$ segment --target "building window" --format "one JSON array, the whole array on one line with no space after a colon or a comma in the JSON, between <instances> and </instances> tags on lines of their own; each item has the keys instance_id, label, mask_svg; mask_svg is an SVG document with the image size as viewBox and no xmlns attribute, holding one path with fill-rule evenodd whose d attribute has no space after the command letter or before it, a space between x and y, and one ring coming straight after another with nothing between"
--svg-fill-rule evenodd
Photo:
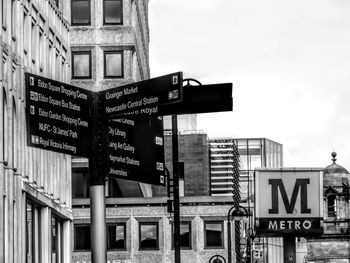
<instances>
[{"instance_id":1,"label":"building window","mask_svg":"<svg viewBox=\"0 0 350 263\"><path fill-rule=\"evenodd\" d=\"M118 224L108 224L107 227L107 249L110 250L125 250L126 248L126 227L124 223L120 223Z\"/></svg>"},{"instance_id":2,"label":"building window","mask_svg":"<svg viewBox=\"0 0 350 263\"><path fill-rule=\"evenodd\" d=\"M74 228L74 250L90 251L91 249L91 240L90 229L90 225L75 225Z\"/></svg>"},{"instance_id":3,"label":"building window","mask_svg":"<svg viewBox=\"0 0 350 263\"><path fill-rule=\"evenodd\" d=\"M91 78L91 52L89 51L83 51L79 52L75 51L76 52L72 52L72 65L73 63L72 70L72 78L79 79L87 79Z\"/></svg>"},{"instance_id":4,"label":"building window","mask_svg":"<svg viewBox=\"0 0 350 263\"><path fill-rule=\"evenodd\" d=\"M159 249L158 230L158 223L149 223L142 222L139 226L139 249L142 250L157 250Z\"/></svg>"},{"instance_id":5,"label":"building window","mask_svg":"<svg viewBox=\"0 0 350 263\"><path fill-rule=\"evenodd\" d=\"M72 0L71 5L71 25L76 26L86 25L90 25L91 23L90 4L90 0Z\"/></svg>"},{"instance_id":6,"label":"building window","mask_svg":"<svg viewBox=\"0 0 350 263\"><path fill-rule=\"evenodd\" d=\"M205 241L205 248L223 248L223 223L221 222L206 222L204 223Z\"/></svg>"},{"instance_id":7,"label":"building window","mask_svg":"<svg viewBox=\"0 0 350 263\"><path fill-rule=\"evenodd\" d=\"M328 216L330 217L334 217L336 214L336 196L334 195L330 195L330 197L329 195L327 199L328 201Z\"/></svg>"},{"instance_id":8,"label":"building window","mask_svg":"<svg viewBox=\"0 0 350 263\"><path fill-rule=\"evenodd\" d=\"M122 8L122 0L103 0L103 7L104 11L103 22L104 25L115 25L122 24L122 13L123 15Z\"/></svg>"},{"instance_id":9,"label":"building window","mask_svg":"<svg viewBox=\"0 0 350 263\"><path fill-rule=\"evenodd\" d=\"M73 168L72 171L72 198L88 198L90 197L89 190L89 179L88 168Z\"/></svg>"},{"instance_id":10,"label":"building window","mask_svg":"<svg viewBox=\"0 0 350 263\"><path fill-rule=\"evenodd\" d=\"M62 262L63 258L63 244L62 246L63 240L63 233L62 220L53 214L51 217L51 262L59 263Z\"/></svg>"},{"instance_id":11,"label":"building window","mask_svg":"<svg viewBox=\"0 0 350 263\"><path fill-rule=\"evenodd\" d=\"M183 249L191 249L191 222L181 222L180 225L180 247ZM175 245L174 238L174 226L172 223L172 234L173 232L172 239L172 247L174 250L174 243Z\"/></svg>"},{"instance_id":12,"label":"building window","mask_svg":"<svg viewBox=\"0 0 350 263\"><path fill-rule=\"evenodd\" d=\"M40 238L41 234L40 227L41 222L40 221L40 206L29 200L27 200L26 205L26 261L27 263L38 262L40 250Z\"/></svg>"},{"instance_id":13,"label":"building window","mask_svg":"<svg viewBox=\"0 0 350 263\"><path fill-rule=\"evenodd\" d=\"M104 54L104 78L122 78L123 76L123 52L121 51L105 51Z\"/></svg>"},{"instance_id":14,"label":"building window","mask_svg":"<svg viewBox=\"0 0 350 263\"><path fill-rule=\"evenodd\" d=\"M12 16L11 19L11 32L13 40L16 40L17 33L16 26L17 26L16 21L18 20L14 19L17 17L17 4L16 6L17 0L12 0L11 7Z\"/></svg>"},{"instance_id":15,"label":"building window","mask_svg":"<svg viewBox=\"0 0 350 263\"><path fill-rule=\"evenodd\" d=\"M2 17L2 26L4 30L6 30L7 22L6 24L7 17L6 2L3 0L0 1L1 2L1 6L0 7L1 7Z\"/></svg>"}]
</instances>

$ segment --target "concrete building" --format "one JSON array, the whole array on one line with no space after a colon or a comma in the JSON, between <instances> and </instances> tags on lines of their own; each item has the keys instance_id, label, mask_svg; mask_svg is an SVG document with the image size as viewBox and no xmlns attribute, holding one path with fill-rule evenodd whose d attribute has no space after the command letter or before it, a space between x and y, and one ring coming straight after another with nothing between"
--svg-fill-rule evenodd
<instances>
[{"instance_id":1,"label":"concrete building","mask_svg":"<svg viewBox=\"0 0 350 263\"><path fill-rule=\"evenodd\" d=\"M67 83L70 77L69 26L66 16L58 9L55 1L2 0L0 7L0 19L1 23L0 32L0 81L1 85L0 98L0 176L0 262L71 262L71 224L73 217L71 206L71 158L65 155L27 147L25 105L25 92L24 73L29 72Z\"/></svg>"},{"instance_id":2,"label":"concrete building","mask_svg":"<svg viewBox=\"0 0 350 263\"><path fill-rule=\"evenodd\" d=\"M318 237L311 237L307 239L307 254L306 258L307 262L318 263L350 263L350 186L349 188L350 174L346 169L336 163L336 153L332 152L332 158L332 164L324 168L323 173L323 194L324 219L323 223L324 233Z\"/></svg>"},{"instance_id":3,"label":"concrete building","mask_svg":"<svg viewBox=\"0 0 350 263\"><path fill-rule=\"evenodd\" d=\"M174 251L172 242L173 220L171 215L167 211L167 198L157 197L159 198L110 198L106 200L108 258L109 262L136 263L166 263L174 262ZM234 203L231 197L181 197L181 261L185 263L197 263L208 262L212 256L219 255L227 259L227 212ZM73 263L91 262L90 241L89 199L73 199L75 233L80 233L74 237L74 244ZM233 250L233 258L237 257ZM236 236L234 231L231 236Z\"/></svg>"},{"instance_id":4,"label":"concrete building","mask_svg":"<svg viewBox=\"0 0 350 263\"><path fill-rule=\"evenodd\" d=\"M64 6L64 12L70 14L71 29L70 34L71 62L72 60L71 75L71 84L96 92L150 78L149 61L149 39L148 16L148 0L135 1L131 0L105 0L101 1L79 0L63 0ZM151 196L151 189L150 185L119 179L107 179L106 184L106 189L112 196ZM79 158L73 158L73 164L75 176L73 180L79 181L84 187L83 194L88 195L87 166L87 159Z\"/></svg>"}]
</instances>

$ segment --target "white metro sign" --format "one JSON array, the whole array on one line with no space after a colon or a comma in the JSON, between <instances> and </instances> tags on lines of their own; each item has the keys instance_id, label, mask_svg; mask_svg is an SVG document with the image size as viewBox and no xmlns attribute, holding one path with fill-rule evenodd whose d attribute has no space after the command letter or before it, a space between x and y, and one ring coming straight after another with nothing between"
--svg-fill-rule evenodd
<instances>
[{"instance_id":1,"label":"white metro sign","mask_svg":"<svg viewBox=\"0 0 350 263\"><path fill-rule=\"evenodd\" d=\"M259 169L255 171L255 191L256 195L255 210L257 233L271 235L281 235L285 233L291 233L305 235L312 233L318 233L322 231L320 222L323 217L323 200L322 196L323 180L322 169L317 169L311 168L307 169L293 168L284 168L282 169Z\"/></svg>"}]
</instances>

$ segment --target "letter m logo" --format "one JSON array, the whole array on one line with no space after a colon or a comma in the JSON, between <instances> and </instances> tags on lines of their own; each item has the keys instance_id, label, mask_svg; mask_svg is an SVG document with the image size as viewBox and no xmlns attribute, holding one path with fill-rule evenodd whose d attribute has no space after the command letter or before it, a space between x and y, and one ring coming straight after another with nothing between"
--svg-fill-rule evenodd
<instances>
[{"instance_id":1,"label":"letter m logo","mask_svg":"<svg viewBox=\"0 0 350 263\"><path fill-rule=\"evenodd\" d=\"M284 205L288 214L292 214L295 207L296 202L299 190L300 188L300 192L301 212L302 214L306 214L311 213L311 209L307 208L307 186L310 182L310 179L296 179L296 183L295 183L291 198L289 201L282 179L269 179L268 181L272 188L272 199L271 197L272 203L272 209L269 209L269 214L278 214L279 212L278 192L280 192Z\"/></svg>"}]
</instances>

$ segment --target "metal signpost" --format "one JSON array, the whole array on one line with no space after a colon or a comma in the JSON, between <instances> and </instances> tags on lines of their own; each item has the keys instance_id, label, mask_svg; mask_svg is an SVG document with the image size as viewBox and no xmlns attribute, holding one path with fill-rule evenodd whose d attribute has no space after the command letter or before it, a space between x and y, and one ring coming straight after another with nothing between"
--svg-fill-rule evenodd
<instances>
[{"instance_id":1,"label":"metal signpost","mask_svg":"<svg viewBox=\"0 0 350 263\"><path fill-rule=\"evenodd\" d=\"M27 138L28 145L34 147L72 155L86 157L89 151L91 116L91 92L83 89L32 74L26 73L25 78L26 78L27 96L26 98L27 122L28 129Z\"/></svg>"},{"instance_id":2,"label":"metal signpost","mask_svg":"<svg viewBox=\"0 0 350 263\"><path fill-rule=\"evenodd\" d=\"M111 119L126 113L130 114L133 116L144 116L159 115L159 106L178 102L182 100L182 72L179 72L135 83L106 90L101 92L101 103L103 108L105 119Z\"/></svg>"},{"instance_id":3,"label":"metal signpost","mask_svg":"<svg viewBox=\"0 0 350 263\"><path fill-rule=\"evenodd\" d=\"M255 186L256 200L255 204L256 230L257 235L264 236L282 236L284 244L284 263L294 263L296 258L295 249L295 237L319 235L323 233L321 221L323 218L323 181L322 168L312 168L308 169L296 168L268 168L264 169L260 168L255 171Z\"/></svg>"},{"instance_id":4,"label":"metal signpost","mask_svg":"<svg viewBox=\"0 0 350 263\"><path fill-rule=\"evenodd\" d=\"M105 211L104 185L106 176L114 177L157 185L165 185L163 122L161 115L172 115L173 137L173 161L174 183L175 262L180 263L180 208L178 182L178 157L177 114L185 114L209 112L232 111L232 83L197 86L186 86L184 94L182 84L182 71L171 74L103 91L97 93L31 74L26 72L26 100L28 145L34 147L77 156L88 157L89 161L91 212L92 262L104 263L107 259L106 246Z\"/></svg>"},{"instance_id":5,"label":"metal signpost","mask_svg":"<svg viewBox=\"0 0 350 263\"><path fill-rule=\"evenodd\" d=\"M106 176L112 177L158 185L165 185L164 166L164 142L163 121L163 117L135 118L129 118L132 116L127 116L111 120L108 122L107 137L107 166Z\"/></svg>"}]
</instances>

